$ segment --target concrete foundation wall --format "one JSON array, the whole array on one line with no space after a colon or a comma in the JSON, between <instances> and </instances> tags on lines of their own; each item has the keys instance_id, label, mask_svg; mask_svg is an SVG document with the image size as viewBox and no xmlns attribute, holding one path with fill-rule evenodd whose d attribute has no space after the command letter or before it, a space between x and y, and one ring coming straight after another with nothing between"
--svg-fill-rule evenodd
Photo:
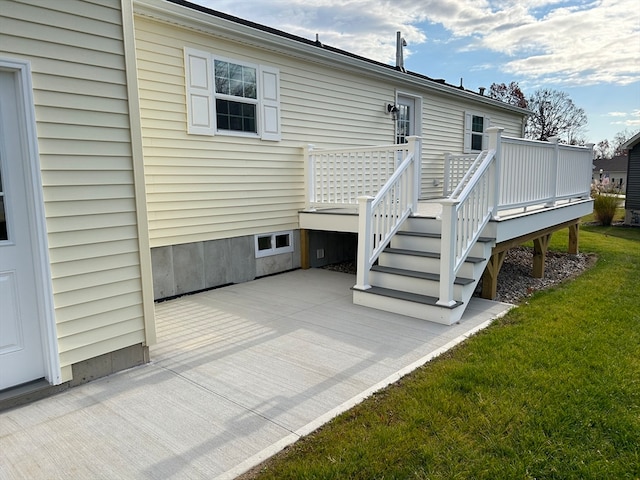
<instances>
[{"instance_id":1,"label":"concrete foundation wall","mask_svg":"<svg viewBox=\"0 0 640 480\"><path fill-rule=\"evenodd\" d=\"M45 379L39 380L0 392L0 412L36 401L61 392L71 387L83 384L108 375L149 362L149 347L141 344L136 344L78 362L71 365L72 379L58 385L50 385Z\"/></svg>"},{"instance_id":2,"label":"concrete foundation wall","mask_svg":"<svg viewBox=\"0 0 640 480\"><path fill-rule=\"evenodd\" d=\"M624 224L629 225L636 226L640 226L640 210L636 210L626 209L625 212L625 217Z\"/></svg>"},{"instance_id":3,"label":"concrete foundation wall","mask_svg":"<svg viewBox=\"0 0 640 480\"><path fill-rule=\"evenodd\" d=\"M294 251L260 258L255 257L255 239L253 235L240 237L152 248L151 252L153 276L154 299L158 300L228 284L247 282L259 277L299 268L301 264L299 231L293 231Z\"/></svg>"},{"instance_id":4,"label":"concrete foundation wall","mask_svg":"<svg viewBox=\"0 0 640 480\"><path fill-rule=\"evenodd\" d=\"M69 383L70 386L76 386L132 367L141 365L149 362L149 347L141 344L137 344L82 361L72 365L73 378Z\"/></svg>"}]
</instances>

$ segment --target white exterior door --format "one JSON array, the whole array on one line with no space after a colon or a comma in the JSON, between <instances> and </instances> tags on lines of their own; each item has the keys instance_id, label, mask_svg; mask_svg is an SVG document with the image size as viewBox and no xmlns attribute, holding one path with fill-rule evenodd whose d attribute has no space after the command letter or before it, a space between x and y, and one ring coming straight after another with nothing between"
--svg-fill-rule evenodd
<instances>
[{"instance_id":1,"label":"white exterior door","mask_svg":"<svg viewBox=\"0 0 640 480\"><path fill-rule=\"evenodd\" d=\"M32 186L28 181L30 164L24 144L25 133L21 130L23 123L19 119L21 114L18 102L20 95L17 77L12 71L0 70L0 390L44 377L45 373L44 352L37 297L37 292L41 290L37 282L45 281L38 276L34 258L35 240L29 206L31 199Z\"/></svg>"},{"instance_id":2,"label":"white exterior door","mask_svg":"<svg viewBox=\"0 0 640 480\"><path fill-rule=\"evenodd\" d=\"M416 126L417 122L416 113L416 102L414 98L400 95L398 97L398 110L396 118L396 143L399 144L406 143L406 137L411 136L416 134Z\"/></svg>"}]
</instances>

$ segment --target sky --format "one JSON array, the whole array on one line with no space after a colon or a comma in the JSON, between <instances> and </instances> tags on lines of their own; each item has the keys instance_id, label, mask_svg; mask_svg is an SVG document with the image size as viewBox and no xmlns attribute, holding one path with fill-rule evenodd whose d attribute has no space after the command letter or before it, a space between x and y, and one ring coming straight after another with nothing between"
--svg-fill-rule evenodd
<instances>
[{"instance_id":1,"label":"sky","mask_svg":"<svg viewBox=\"0 0 640 480\"><path fill-rule=\"evenodd\" d=\"M459 85L461 77L465 88L477 91L480 86L489 89L491 84L517 82L527 98L541 87L565 92L587 114L588 122L583 135L587 142L597 143L607 138L610 142L618 132L633 134L640 130L640 10L637 0L499 0L191 0L201 5L312 40L318 36L321 43L395 66L396 31L400 31L407 42L404 52L405 69L435 78L444 78L449 84Z\"/></svg>"}]
</instances>

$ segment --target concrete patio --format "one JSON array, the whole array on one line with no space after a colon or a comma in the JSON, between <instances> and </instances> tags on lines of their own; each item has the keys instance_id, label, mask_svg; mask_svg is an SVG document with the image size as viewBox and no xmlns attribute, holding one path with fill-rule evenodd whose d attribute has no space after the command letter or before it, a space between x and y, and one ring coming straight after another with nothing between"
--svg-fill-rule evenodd
<instances>
[{"instance_id":1,"label":"concrete patio","mask_svg":"<svg viewBox=\"0 0 640 480\"><path fill-rule=\"evenodd\" d=\"M158 344L151 348L151 363L65 391L55 396L0 414L0 479L134 478L139 479L194 478L234 478L354 405L488 325L495 318L505 313L511 305L474 298L459 324L444 326L354 305L350 288L355 282L355 276L319 269L295 271L156 304Z\"/></svg>"}]
</instances>

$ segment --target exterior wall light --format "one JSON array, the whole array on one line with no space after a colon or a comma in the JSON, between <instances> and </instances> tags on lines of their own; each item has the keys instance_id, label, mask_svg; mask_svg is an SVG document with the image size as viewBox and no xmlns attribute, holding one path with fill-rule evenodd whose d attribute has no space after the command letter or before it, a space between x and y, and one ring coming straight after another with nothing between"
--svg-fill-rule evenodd
<instances>
[{"instance_id":1,"label":"exterior wall light","mask_svg":"<svg viewBox=\"0 0 640 480\"><path fill-rule=\"evenodd\" d=\"M394 104L388 104L387 107L387 113L391 113L392 115L392 119L395 121L397 117L397 114L399 110L397 106Z\"/></svg>"}]
</instances>

